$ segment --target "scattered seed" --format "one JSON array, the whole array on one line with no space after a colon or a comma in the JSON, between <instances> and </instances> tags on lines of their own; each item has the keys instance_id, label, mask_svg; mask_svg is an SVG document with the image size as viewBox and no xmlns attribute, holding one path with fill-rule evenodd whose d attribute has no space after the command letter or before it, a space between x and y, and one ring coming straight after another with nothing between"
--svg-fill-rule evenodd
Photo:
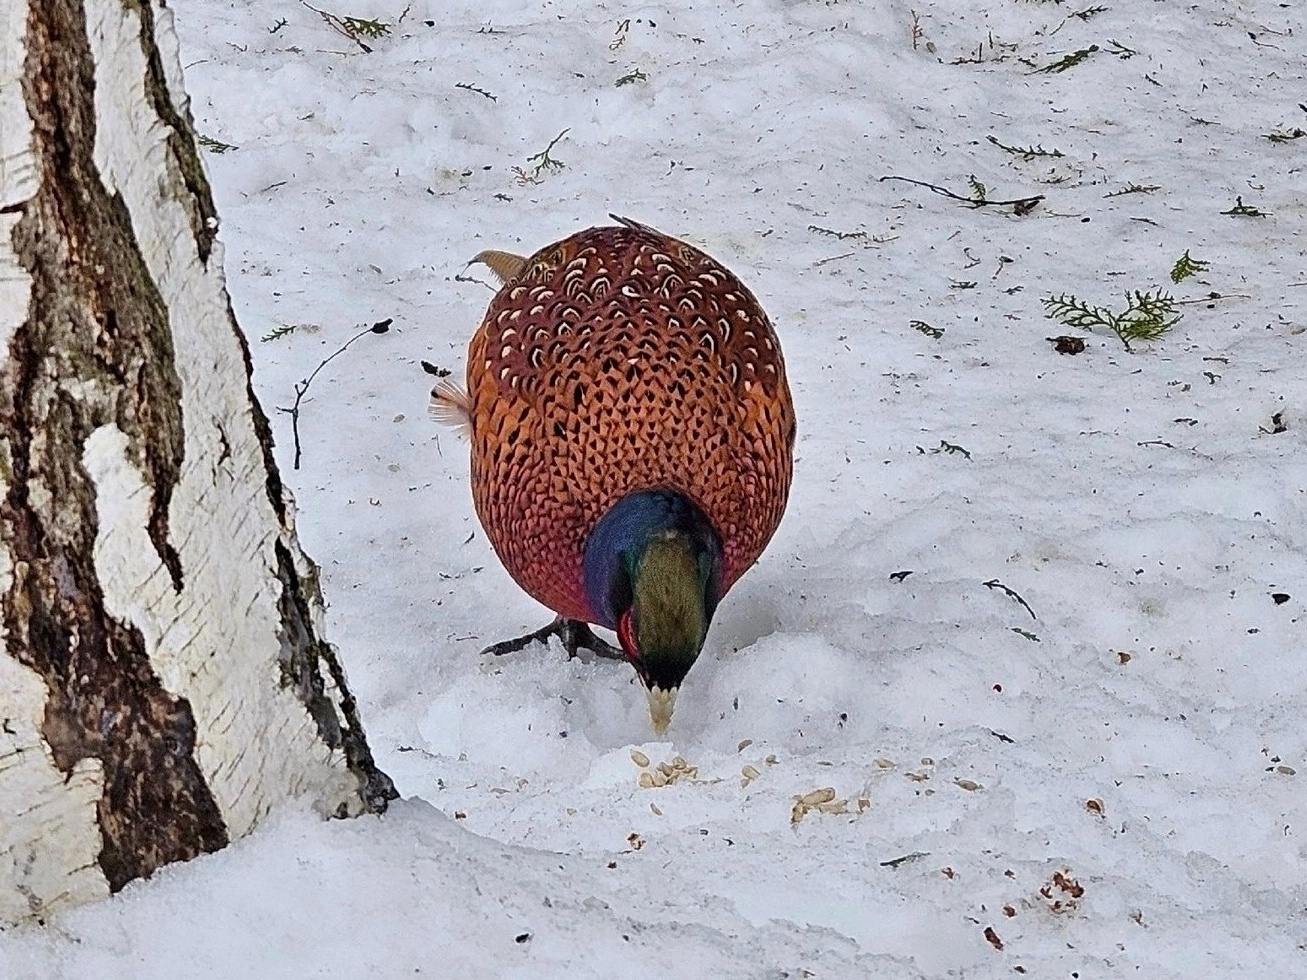
<instances>
[{"instance_id":1,"label":"scattered seed","mask_svg":"<svg viewBox=\"0 0 1307 980\"><path fill-rule=\"evenodd\" d=\"M877 758L873 761L877 767L883 769L891 769L895 767L895 763L891 760L884 758Z\"/></svg>"},{"instance_id":2,"label":"scattered seed","mask_svg":"<svg viewBox=\"0 0 1307 980\"><path fill-rule=\"evenodd\" d=\"M1296 770L1292 767L1287 765L1277 765L1275 771L1279 774L1288 776L1292 776L1296 774Z\"/></svg>"},{"instance_id":3,"label":"scattered seed","mask_svg":"<svg viewBox=\"0 0 1307 980\"><path fill-rule=\"evenodd\" d=\"M765 758L764 763L767 765L775 765L779 763L775 754L770 754Z\"/></svg>"},{"instance_id":4,"label":"scattered seed","mask_svg":"<svg viewBox=\"0 0 1307 980\"><path fill-rule=\"evenodd\" d=\"M644 788L657 788L673 784L681 780L698 783L705 781L699 779L699 772L697 767L690 764L681 756L676 756L669 762L660 762L651 768L644 768L649 766L649 758L637 750L631 750L632 760L644 770L638 776L638 784ZM715 782L720 780L710 780L706 782Z\"/></svg>"},{"instance_id":5,"label":"scattered seed","mask_svg":"<svg viewBox=\"0 0 1307 980\"><path fill-rule=\"evenodd\" d=\"M651 802L650 804L650 808L653 814L657 816L662 816L663 812L657 805Z\"/></svg>"},{"instance_id":6,"label":"scattered seed","mask_svg":"<svg viewBox=\"0 0 1307 980\"><path fill-rule=\"evenodd\" d=\"M741 786L744 787L761 775L758 769L751 765L745 765L741 771Z\"/></svg>"},{"instance_id":7,"label":"scattered seed","mask_svg":"<svg viewBox=\"0 0 1307 980\"><path fill-rule=\"evenodd\" d=\"M796 826L812 810L829 814L837 814L846 813L848 800L844 799L836 800L834 787L826 787L813 790L801 795L795 795L790 822L792 826Z\"/></svg>"},{"instance_id":8,"label":"scattered seed","mask_svg":"<svg viewBox=\"0 0 1307 980\"><path fill-rule=\"evenodd\" d=\"M869 799L865 797L860 797L857 801L857 807L859 813L866 811L870 806L871 804Z\"/></svg>"},{"instance_id":9,"label":"scattered seed","mask_svg":"<svg viewBox=\"0 0 1307 980\"><path fill-rule=\"evenodd\" d=\"M1004 947L1004 943L992 927L987 926L984 931L984 935L987 941L997 950L1001 951Z\"/></svg>"},{"instance_id":10,"label":"scattered seed","mask_svg":"<svg viewBox=\"0 0 1307 980\"><path fill-rule=\"evenodd\" d=\"M753 740L749 738L745 738L740 741L737 746L737 752L742 752L746 748L753 744Z\"/></svg>"},{"instance_id":11,"label":"scattered seed","mask_svg":"<svg viewBox=\"0 0 1307 980\"><path fill-rule=\"evenodd\" d=\"M1103 801L1098 798L1091 798L1084 803L1087 810L1100 816L1105 816L1105 806Z\"/></svg>"},{"instance_id":12,"label":"scattered seed","mask_svg":"<svg viewBox=\"0 0 1307 980\"><path fill-rule=\"evenodd\" d=\"M963 778L959 778L955 780L956 785L967 791L976 791L982 788L981 784L969 779Z\"/></svg>"},{"instance_id":13,"label":"scattered seed","mask_svg":"<svg viewBox=\"0 0 1307 980\"><path fill-rule=\"evenodd\" d=\"M826 787L813 790L796 798L797 801L802 803L807 806L814 806L831 801L835 798L835 791L833 787Z\"/></svg>"}]
</instances>

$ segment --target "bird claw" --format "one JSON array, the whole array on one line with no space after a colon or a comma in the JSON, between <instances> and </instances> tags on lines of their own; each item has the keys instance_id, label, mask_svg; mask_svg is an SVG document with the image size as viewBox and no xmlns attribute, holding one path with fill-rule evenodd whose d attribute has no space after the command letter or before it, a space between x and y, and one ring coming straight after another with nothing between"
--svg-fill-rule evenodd
<instances>
[{"instance_id":1,"label":"bird claw","mask_svg":"<svg viewBox=\"0 0 1307 980\"><path fill-rule=\"evenodd\" d=\"M501 656L517 652L536 642L547 644L550 637L559 634L560 621L556 621L543 628L522 636L490 645L481 651L481 655Z\"/></svg>"},{"instance_id":2,"label":"bird claw","mask_svg":"<svg viewBox=\"0 0 1307 980\"><path fill-rule=\"evenodd\" d=\"M622 660L626 659L623 651L595 635L589 625L582 621L560 618L542 628L526 635L494 644L484 649L481 653L499 656L517 652L536 642L547 644L551 636L559 638L570 659L576 657L580 649L588 650L599 658Z\"/></svg>"}]
</instances>

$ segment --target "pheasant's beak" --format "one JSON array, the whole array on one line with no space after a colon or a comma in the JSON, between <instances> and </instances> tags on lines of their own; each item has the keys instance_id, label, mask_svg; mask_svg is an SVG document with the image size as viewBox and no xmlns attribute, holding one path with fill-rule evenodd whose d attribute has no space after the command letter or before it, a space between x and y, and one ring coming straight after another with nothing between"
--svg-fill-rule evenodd
<instances>
[{"instance_id":1,"label":"pheasant's beak","mask_svg":"<svg viewBox=\"0 0 1307 980\"><path fill-rule=\"evenodd\" d=\"M654 686L647 689L648 704L652 729L656 735L662 735L670 724L679 688L673 688L666 690Z\"/></svg>"}]
</instances>

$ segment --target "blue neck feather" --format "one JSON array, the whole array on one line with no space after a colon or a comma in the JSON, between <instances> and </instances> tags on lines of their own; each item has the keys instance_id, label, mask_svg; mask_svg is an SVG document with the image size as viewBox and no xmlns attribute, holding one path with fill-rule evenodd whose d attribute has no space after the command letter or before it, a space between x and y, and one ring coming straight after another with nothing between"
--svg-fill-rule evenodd
<instances>
[{"instance_id":1,"label":"blue neck feather","mask_svg":"<svg viewBox=\"0 0 1307 980\"><path fill-rule=\"evenodd\" d=\"M599 625L615 629L618 618L631 601L630 575L652 537L659 533L680 532L693 540L702 560L706 560L711 570L706 597L706 613L710 620L720 595L720 571L722 556L721 542L705 514L683 494L669 489L655 489L628 494L611 507L590 532L585 545L583 569L587 594Z\"/></svg>"}]
</instances>

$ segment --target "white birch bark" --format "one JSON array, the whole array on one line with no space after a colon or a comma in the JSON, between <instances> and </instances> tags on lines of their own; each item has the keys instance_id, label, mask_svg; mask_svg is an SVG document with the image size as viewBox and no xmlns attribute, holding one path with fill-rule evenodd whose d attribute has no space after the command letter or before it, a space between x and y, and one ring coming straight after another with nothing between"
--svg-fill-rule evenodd
<instances>
[{"instance_id":1,"label":"white birch bark","mask_svg":"<svg viewBox=\"0 0 1307 980\"><path fill-rule=\"evenodd\" d=\"M105 895L162 863L208 851L250 831L278 800L308 794L327 815L382 809L394 790L372 761L333 651L323 640L316 572L300 551L271 453L267 422L250 389L247 349L230 313L213 210L185 104L170 12L153 0L8 0L0 9L0 570L0 923L40 917L62 906Z\"/></svg>"}]
</instances>

